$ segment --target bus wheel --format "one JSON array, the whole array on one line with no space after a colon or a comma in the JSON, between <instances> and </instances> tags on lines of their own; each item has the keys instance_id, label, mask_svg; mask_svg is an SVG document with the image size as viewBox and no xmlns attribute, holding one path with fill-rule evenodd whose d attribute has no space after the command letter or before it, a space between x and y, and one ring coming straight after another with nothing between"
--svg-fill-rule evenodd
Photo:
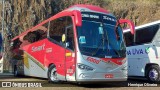
<instances>
[{"instance_id":1,"label":"bus wheel","mask_svg":"<svg viewBox=\"0 0 160 90\"><path fill-rule=\"evenodd\" d=\"M18 73L17 66L14 66L14 76L17 77L18 75Z\"/></svg>"},{"instance_id":2,"label":"bus wheel","mask_svg":"<svg viewBox=\"0 0 160 90\"><path fill-rule=\"evenodd\" d=\"M55 82L53 83L58 82L59 82L58 77L57 79L57 74L56 67L53 65L52 64L49 68L48 73L48 78L49 82Z\"/></svg>"},{"instance_id":3,"label":"bus wheel","mask_svg":"<svg viewBox=\"0 0 160 90\"><path fill-rule=\"evenodd\" d=\"M158 82L160 79L160 71L159 66L155 65L152 65L148 68L147 73L147 79L152 82Z\"/></svg>"}]
</instances>

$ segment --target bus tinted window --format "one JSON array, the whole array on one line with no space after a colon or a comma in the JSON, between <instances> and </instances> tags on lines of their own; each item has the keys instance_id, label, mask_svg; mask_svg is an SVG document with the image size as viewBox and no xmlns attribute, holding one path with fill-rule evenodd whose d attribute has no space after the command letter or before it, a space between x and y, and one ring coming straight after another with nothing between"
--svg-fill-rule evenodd
<instances>
[{"instance_id":1,"label":"bus tinted window","mask_svg":"<svg viewBox=\"0 0 160 90\"><path fill-rule=\"evenodd\" d=\"M26 34L23 39L25 42L25 40L29 42L29 43L33 43L43 39L47 38L47 37L48 23L47 23L43 25L38 27L33 31L32 32L28 32L27 35Z\"/></svg>"},{"instance_id":2,"label":"bus tinted window","mask_svg":"<svg viewBox=\"0 0 160 90\"><path fill-rule=\"evenodd\" d=\"M135 43L136 45L140 45L146 43L148 43L152 41L159 28L159 25L154 25L140 29L136 30L136 39Z\"/></svg>"},{"instance_id":3,"label":"bus tinted window","mask_svg":"<svg viewBox=\"0 0 160 90\"><path fill-rule=\"evenodd\" d=\"M72 50L74 50L74 39L73 26L72 18L68 17L65 19L67 20L66 29L67 30L66 33L67 31L66 35L67 39L66 37L66 42L70 43L69 44L68 48Z\"/></svg>"},{"instance_id":4,"label":"bus tinted window","mask_svg":"<svg viewBox=\"0 0 160 90\"><path fill-rule=\"evenodd\" d=\"M68 42L69 46L68 47L69 49L74 50L74 38L73 29L73 25L71 25L67 27L66 26L67 34L66 42Z\"/></svg>"},{"instance_id":5,"label":"bus tinted window","mask_svg":"<svg viewBox=\"0 0 160 90\"><path fill-rule=\"evenodd\" d=\"M15 49L19 48L22 43L19 39L19 38L15 40L11 43L12 45L11 46L11 50L14 49Z\"/></svg>"},{"instance_id":6,"label":"bus tinted window","mask_svg":"<svg viewBox=\"0 0 160 90\"><path fill-rule=\"evenodd\" d=\"M160 23L159 26L159 30L158 30L156 35L155 36L153 41L156 42L160 42Z\"/></svg>"},{"instance_id":7,"label":"bus tinted window","mask_svg":"<svg viewBox=\"0 0 160 90\"><path fill-rule=\"evenodd\" d=\"M70 50L74 50L74 42L73 27L72 18L70 17L64 17L57 19L50 22L49 36L52 40L57 41L55 42L61 45L65 44L63 43L62 42L62 35L65 34L66 34L66 42L70 45L66 48L72 49Z\"/></svg>"},{"instance_id":8,"label":"bus tinted window","mask_svg":"<svg viewBox=\"0 0 160 90\"><path fill-rule=\"evenodd\" d=\"M133 46L134 44L134 35L131 34L131 32L128 32L124 33L124 36L127 48L129 46Z\"/></svg>"},{"instance_id":9,"label":"bus tinted window","mask_svg":"<svg viewBox=\"0 0 160 90\"><path fill-rule=\"evenodd\" d=\"M57 19L50 22L49 36L50 38L59 43L61 43L61 38L64 33L65 35L65 29L66 21L66 17L62 17L62 18Z\"/></svg>"}]
</instances>

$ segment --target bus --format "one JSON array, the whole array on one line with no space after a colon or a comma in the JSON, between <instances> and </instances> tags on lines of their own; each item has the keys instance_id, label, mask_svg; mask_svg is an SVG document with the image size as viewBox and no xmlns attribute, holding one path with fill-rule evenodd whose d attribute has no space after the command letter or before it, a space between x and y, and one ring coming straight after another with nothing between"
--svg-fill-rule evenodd
<instances>
[{"instance_id":1,"label":"bus","mask_svg":"<svg viewBox=\"0 0 160 90\"><path fill-rule=\"evenodd\" d=\"M64 10L44 21L32 28L15 37L11 41L11 51L13 51L13 60L15 61L14 70L14 75L16 76L21 74L29 76L37 77L48 78L49 82L53 82L66 81L82 83L85 82L94 82L117 81L123 81L127 80L127 72L126 51L126 47L124 41L122 27L121 29L120 24L127 23L131 30L131 33L134 34L134 24L129 20L123 19L117 20L115 16L104 9L97 6L91 5L85 5L81 4L79 5L75 5L68 8Z\"/></svg>"},{"instance_id":2,"label":"bus","mask_svg":"<svg viewBox=\"0 0 160 90\"><path fill-rule=\"evenodd\" d=\"M127 52L126 52L128 60L128 73L129 77L136 78L146 78L150 81L152 82L156 82L160 81L160 46L160 20L156 21L151 23L149 23L135 27L135 32L134 36L128 31L130 30L124 30L124 34L127 48Z\"/></svg>"}]
</instances>

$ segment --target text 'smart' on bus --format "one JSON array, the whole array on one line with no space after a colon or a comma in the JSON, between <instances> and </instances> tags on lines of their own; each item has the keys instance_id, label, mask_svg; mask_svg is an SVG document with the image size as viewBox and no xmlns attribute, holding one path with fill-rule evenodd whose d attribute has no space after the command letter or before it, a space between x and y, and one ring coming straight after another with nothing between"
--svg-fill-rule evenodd
<instances>
[{"instance_id":1,"label":"text 'smart' on bus","mask_svg":"<svg viewBox=\"0 0 160 90\"><path fill-rule=\"evenodd\" d=\"M123 23L127 23L130 27L132 34L134 34L134 27L133 23L128 20L117 20L114 15L103 9L99 7L90 5L75 5L61 12L46 20L34 27L30 29L18 36L12 39L12 50L14 54L13 60L15 60L14 70L14 74L17 75L22 74L30 76L48 78L51 82L66 81L84 82L113 81L123 81L127 80L127 72L126 53L126 49L123 37L123 31L119 25Z\"/></svg>"},{"instance_id":2,"label":"text 'smart' on bus","mask_svg":"<svg viewBox=\"0 0 160 90\"><path fill-rule=\"evenodd\" d=\"M127 49L128 65L128 75L133 77L134 75L134 78L138 76L139 77L145 77L150 81L155 82L160 81L160 20L158 21L157 21L143 25L135 27L135 34L134 36L130 34L130 30L124 30L124 34L126 42Z\"/></svg>"}]
</instances>

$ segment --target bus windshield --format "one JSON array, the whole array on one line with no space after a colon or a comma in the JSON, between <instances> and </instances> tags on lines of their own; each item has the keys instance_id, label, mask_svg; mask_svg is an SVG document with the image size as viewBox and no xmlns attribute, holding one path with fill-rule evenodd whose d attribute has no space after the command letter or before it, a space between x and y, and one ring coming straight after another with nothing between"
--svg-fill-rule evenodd
<instances>
[{"instance_id":1,"label":"bus windshield","mask_svg":"<svg viewBox=\"0 0 160 90\"><path fill-rule=\"evenodd\" d=\"M82 54L84 55L96 57L103 58L108 58L106 57L115 58L124 57L127 55L125 54L126 50L125 45L123 39L123 33L120 27L117 28L117 33L119 37L119 39L115 38L117 37L115 31L115 29L116 25L112 25L105 22L100 22L94 21L84 20L82 21L82 25L81 27L77 27L78 40L79 44L79 48Z\"/></svg>"}]
</instances>

